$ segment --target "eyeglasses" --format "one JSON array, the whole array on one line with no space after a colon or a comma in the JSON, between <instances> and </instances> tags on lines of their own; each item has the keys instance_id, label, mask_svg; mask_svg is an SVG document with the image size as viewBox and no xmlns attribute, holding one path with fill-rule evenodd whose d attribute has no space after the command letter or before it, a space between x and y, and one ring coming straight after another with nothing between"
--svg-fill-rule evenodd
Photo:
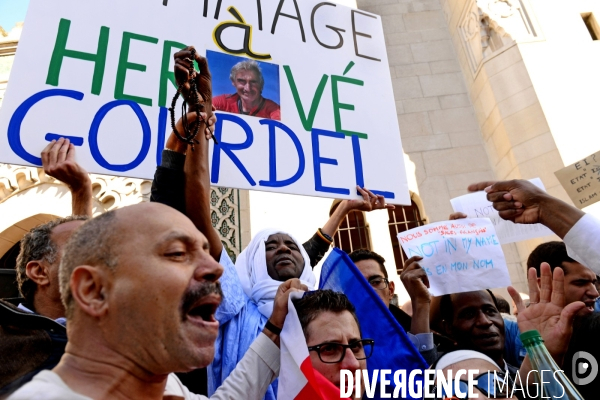
<instances>
[{"instance_id":1,"label":"eyeglasses","mask_svg":"<svg viewBox=\"0 0 600 400\"><path fill-rule=\"evenodd\" d=\"M513 386L510 376L505 380L506 374L502 372L488 371L474 378L476 382L475 387L484 395L490 398L510 398L509 387ZM454 392L454 381L452 384L450 393L446 393L445 388L442 388L442 395L441 399L451 398L456 399L468 399L468 395L469 385L468 381L460 380L459 385L460 394ZM437 386L434 386L431 394L437 395ZM440 399L438 396L436 399Z\"/></svg>"},{"instance_id":2,"label":"eyeglasses","mask_svg":"<svg viewBox=\"0 0 600 400\"><path fill-rule=\"evenodd\" d=\"M389 284L387 278L377 276L372 278L368 281L372 287L378 290L383 290L387 288L388 288Z\"/></svg>"},{"instance_id":3,"label":"eyeglasses","mask_svg":"<svg viewBox=\"0 0 600 400\"><path fill-rule=\"evenodd\" d=\"M372 354L374 345L374 339L361 339L348 344L333 343L328 342L313 346L307 348L310 351L315 351L318 353L320 360L324 363L328 363L332 364L341 362L344 358L346 354L346 349L350 348L356 359L361 360L369 358Z\"/></svg>"}]
</instances>

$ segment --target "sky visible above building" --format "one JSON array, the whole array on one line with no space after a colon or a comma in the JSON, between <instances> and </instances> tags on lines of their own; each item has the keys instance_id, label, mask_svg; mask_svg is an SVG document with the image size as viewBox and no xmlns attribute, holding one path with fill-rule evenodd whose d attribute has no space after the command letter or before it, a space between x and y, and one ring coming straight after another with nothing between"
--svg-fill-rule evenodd
<instances>
[{"instance_id":1,"label":"sky visible above building","mask_svg":"<svg viewBox=\"0 0 600 400\"><path fill-rule=\"evenodd\" d=\"M29 0L0 0L0 25L7 33L14 27L17 22L23 22L25 18Z\"/></svg>"}]
</instances>

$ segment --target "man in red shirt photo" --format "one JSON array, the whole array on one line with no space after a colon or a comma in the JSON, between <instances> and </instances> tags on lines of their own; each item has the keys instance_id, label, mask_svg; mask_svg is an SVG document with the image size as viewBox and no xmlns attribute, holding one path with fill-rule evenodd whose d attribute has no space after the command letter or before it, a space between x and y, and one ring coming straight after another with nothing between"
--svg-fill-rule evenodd
<instances>
[{"instance_id":1,"label":"man in red shirt photo","mask_svg":"<svg viewBox=\"0 0 600 400\"><path fill-rule=\"evenodd\" d=\"M234 65L231 70L230 77L231 83L236 89L236 93L219 95L213 99L213 105L217 110L222 111L277 120L281 120L280 106L272 100L267 99L262 96L262 92L264 87L264 78L259 64L253 60L245 60Z\"/></svg>"}]
</instances>

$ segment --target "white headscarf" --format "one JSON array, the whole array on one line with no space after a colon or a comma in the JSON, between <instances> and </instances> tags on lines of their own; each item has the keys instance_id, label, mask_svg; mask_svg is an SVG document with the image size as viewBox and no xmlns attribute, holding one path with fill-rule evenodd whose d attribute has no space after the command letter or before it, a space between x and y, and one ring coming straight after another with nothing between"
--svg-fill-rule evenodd
<instances>
[{"instance_id":1,"label":"white headscarf","mask_svg":"<svg viewBox=\"0 0 600 400\"><path fill-rule=\"evenodd\" d=\"M243 289L247 296L251 298L257 305L260 312L268 318L271 316L273 308L273 302L278 288L283 282L272 279L269 275L267 269L265 243L271 235L279 233L285 234L291 237L298 247L304 259L304 268L300 277L301 282L307 286L309 290L314 290L316 279L310 264L310 259L303 246L298 240L288 233L275 229L265 229L256 234L248 245L238 256L235 265Z\"/></svg>"},{"instance_id":2,"label":"white headscarf","mask_svg":"<svg viewBox=\"0 0 600 400\"><path fill-rule=\"evenodd\" d=\"M503 370L489 357L483 353L471 350L456 350L448 353L441 357L437 362L435 367L436 371L441 371L450 366L459 362L474 359L480 359L488 362L492 364L500 370Z\"/></svg>"}]
</instances>

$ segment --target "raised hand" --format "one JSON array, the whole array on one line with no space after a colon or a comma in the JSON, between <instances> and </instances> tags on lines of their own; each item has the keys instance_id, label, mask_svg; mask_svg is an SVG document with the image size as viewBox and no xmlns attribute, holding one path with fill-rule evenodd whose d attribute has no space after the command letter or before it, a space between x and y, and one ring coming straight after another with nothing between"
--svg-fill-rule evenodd
<instances>
[{"instance_id":1,"label":"raised hand","mask_svg":"<svg viewBox=\"0 0 600 400\"><path fill-rule=\"evenodd\" d=\"M403 272L401 273L400 278L411 299L413 307L417 304L431 303L431 295L428 289L430 286L426 271L420 266L419 262L423 258L419 256L413 256L407 260L404 264Z\"/></svg>"},{"instance_id":2,"label":"raised hand","mask_svg":"<svg viewBox=\"0 0 600 400\"><path fill-rule=\"evenodd\" d=\"M57 141L53 140L41 153L42 165L46 174L66 184L70 189L75 191L79 190L89 183L90 180L87 171L75 161L75 146L67 139L61 138Z\"/></svg>"},{"instance_id":3,"label":"raised hand","mask_svg":"<svg viewBox=\"0 0 600 400\"><path fill-rule=\"evenodd\" d=\"M560 365L567 350L573 329L573 321L577 313L587 309L584 303L579 301L571 303L565 306L564 281L564 273L562 269L557 267L552 274L549 264L541 263L541 289L538 285L536 270L531 267L528 272L528 280L530 300L530 306L526 307L517 291L512 287L508 287L509 293L513 299L518 311L517 322L521 333L532 330L538 330L542 337L549 352Z\"/></svg>"},{"instance_id":4,"label":"raised hand","mask_svg":"<svg viewBox=\"0 0 600 400\"><path fill-rule=\"evenodd\" d=\"M488 200L492 202L495 209L498 210L501 218L515 222L527 224L538 223L542 221L542 211L544 202L549 198L548 194L527 180L512 180L508 181L498 182L485 189Z\"/></svg>"},{"instance_id":5,"label":"raised hand","mask_svg":"<svg viewBox=\"0 0 600 400\"><path fill-rule=\"evenodd\" d=\"M390 204L385 203L385 198L380 195L376 195L367 189L358 187L357 185L357 189L362 196L362 199L347 200L347 204L346 209L349 211L354 210L367 211L365 212L381 209L393 209L396 207Z\"/></svg>"},{"instance_id":6,"label":"raised hand","mask_svg":"<svg viewBox=\"0 0 600 400\"><path fill-rule=\"evenodd\" d=\"M186 154L188 144L178 139L174 132L171 132L165 144L165 148L179 153ZM206 139L209 140L212 136L212 131L217 120L216 114L212 114L208 119L206 113L202 112L200 114L203 119L208 121L208 124L204 131ZM190 124L194 123L196 118L195 112L188 112L184 118L187 118ZM182 117L176 124L176 128L181 132L183 129Z\"/></svg>"},{"instance_id":7,"label":"raised hand","mask_svg":"<svg viewBox=\"0 0 600 400\"><path fill-rule=\"evenodd\" d=\"M273 311L269 320L271 323L277 327L282 328L288 312L288 303L289 295L294 292L305 292L309 289L306 285L302 284L300 280L296 278L290 279L282 283L277 290L274 301Z\"/></svg>"},{"instance_id":8,"label":"raised hand","mask_svg":"<svg viewBox=\"0 0 600 400\"><path fill-rule=\"evenodd\" d=\"M400 278L411 299L412 307L411 333L414 334L426 333L430 332L429 323L430 325L430 311L431 295L428 289L430 286L426 271L420 266L419 262L423 258L419 256L413 256L406 261Z\"/></svg>"},{"instance_id":9,"label":"raised hand","mask_svg":"<svg viewBox=\"0 0 600 400\"><path fill-rule=\"evenodd\" d=\"M69 187L72 195L72 211L73 215L92 215L92 193L91 180L86 170L79 164L75 161L75 146L67 139L61 138L57 141L53 140L41 153L42 165L46 174L62 182Z\"/></svg>"},{"instance_id":10,"label":"raised hand","mask_svg":"<svg viewBox=\"0 0 600 400\"><path fill-rule=\"evenodd\" d=\"M196 52L194 58L200 68L200 72L194 71L192 78L196 80L196 84L199 96L199 101L205 105L210 104L210 107L202 110L208 114L212 114L212 79L207 60ZM176 80L178 85L183 85L182 95L187 100L189 97L190 86L189 82L190 78L190 67L192 63L192 52L193 46L190 46L174 54L174 59L175 63L174 67Z\"/></svg>"}]
</instances>

